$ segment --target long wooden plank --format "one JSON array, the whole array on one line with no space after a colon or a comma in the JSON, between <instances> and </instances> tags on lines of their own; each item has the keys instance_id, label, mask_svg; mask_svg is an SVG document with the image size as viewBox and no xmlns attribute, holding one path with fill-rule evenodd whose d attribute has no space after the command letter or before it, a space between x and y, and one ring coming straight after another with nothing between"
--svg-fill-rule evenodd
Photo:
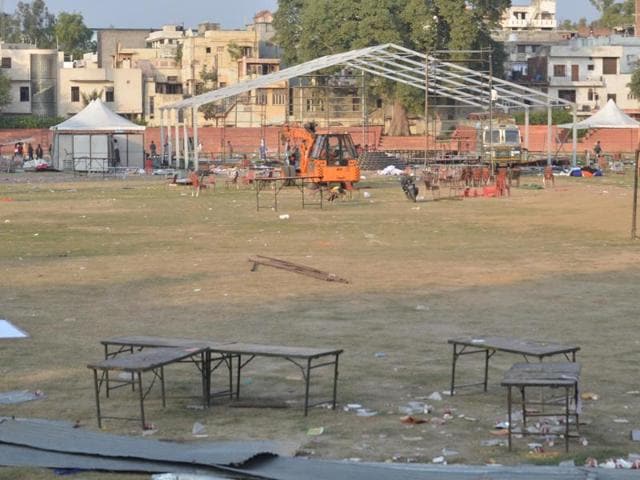
<instances>
[{"instance_id":1,"label":"long wooden plank","mask_svg":"<svg viewBox=\"0 0 640 480\"><path fill-rule=\"evenodd\" d=\"M249 262L253 263L252 271L256 270L258 265L263 265L288 271L330 282L335 282L349 284L349 281L334 274L310 267L283 260L264 256L258 255L249 258Z\"/></svg>"}]
</instances>

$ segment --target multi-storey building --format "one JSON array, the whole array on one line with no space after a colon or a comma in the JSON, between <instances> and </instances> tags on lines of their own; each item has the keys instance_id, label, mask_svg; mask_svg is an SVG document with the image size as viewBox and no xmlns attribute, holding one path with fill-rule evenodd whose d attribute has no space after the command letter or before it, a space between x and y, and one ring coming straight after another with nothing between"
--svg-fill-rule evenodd
<instances>
[{"instance_id":1,"label":"multi-storey building","mask_svg":"<svg viewBox=\"0 0 640 480\"><path fill-rule=\"evenodd\" d=\"M556 5L556 0L531 0L530 5L514 5L505 10L501 23L502 28L506 30L553 30L557 28Z\"/></svg>"},{"instance_id":2,"label":"multi-storey building","mask_svg":"<svg viewBox=\"0 0 640 480\"><path fill-rule=\"evenodd\" d=\"M11 103L2 109L3 113L24 115L55 116L57 112L56 103L58 65L62 58L56 49L37 49L33 45L0 43L0 68L2 72L11 82Z\"/></svg>"},{"instance_id":3,"label":"multi-storey building","mask_svg":"<svg viewBox=\"0 0 640 480\"><path fill-rule=\"evenodd\" d=\"M598 38L575 38L567 45L552 46L549 51L547 74L549 94L577 103L579 111L584 115L605 105L609 99L614 99L620 108L637 113L638 100L631 96L628 84L640 58L640 37L629 37L611 36Z\"/></svg>"}]
</instances>

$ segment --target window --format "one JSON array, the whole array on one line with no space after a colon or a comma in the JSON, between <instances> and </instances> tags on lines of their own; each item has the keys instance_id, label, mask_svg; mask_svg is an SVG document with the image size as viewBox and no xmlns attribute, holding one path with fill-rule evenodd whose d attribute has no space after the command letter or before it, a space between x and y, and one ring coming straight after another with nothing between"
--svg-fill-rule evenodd
<instances>
[{"instance_id":1,"label":"window","mask_svg":"<svg viewBox=\"0 0 640 480\"><path fill-rule=\"evenodd\" d=\"M615 94L607 94L607 101L612 100L615 102L617 101L617 95Z\"/></svg>"},{"instance_id":2,"label":"window","mask_svg":"<svg viewBox=\"0 0 640 480\"><path fill-rule=\"evenodd\" d=\"M176 76L168 76L167 78L167 82L170 83L177 83L178 81L178 77Z\"/></svg>"},{"instance_id":3,"label":"window","mask_svg":"<svg viewBox=\"0 0 640 480\"><path fill-rule=\"evenodd\" d=\"M106 87L105 96L105 101L108 102L114 102L114 89L111 87L107 88Z\"/></svg>"},{"instance_id":4,"label":"window","mask_svg":"<svg viewBox=\"0 0 640 480\"><path fill-rule=\"evenodd\" d=\"M211 53L211 47L206 47L206 53L209 54Z\"/></svg>"},{"instance_id":5,"label":"window","mask_svg":"<svg viewBox=\"0 0 640 480\"><path fill-rule=\"evenodd\" d=\"M558 97L560 98L568 101L574 103L576 102L576 90L559 90L558 93Z\"/></svg>"},{"instance_id":6,"label":"window","mask_svg":"<svg viewBox=\"0 0 640 480\"><path fill-rule=\"evenodd\" d=\"M588 92L588 101L596 101L600 98L594 89L589 89Z\"/></svg>"},{"instance_id":7,"label":"window","mask_svg":"<svg viewBox=\"0 0 640 480\"><path fill-rule=\"evenodd\" d=\"M286 89L275 89L273 90L272 99L272 104L275 105L285 105L286 101Z\"/></svg>"},{"instance_id":8,"label":"window","mask_svg":"<svg viewBox=\"0 0 640 480\"><path fill-rule=\"evenodd\" d=\"M352 112L359 112L361 109L361 98L356 96L353 96L351 100L352 100Z\"/></svg>"},{"instance_id":9,"label":"window","mask_svg":"<svg viewBox=\"0 0 640 480\"><path fill-rule=\"evenodd\" d=\"M150 118L154 118L155 112L155 100L153 96L150 96L149 99L149 114Z\"/></svg>"},{"instance_id":10,"label":"window","mask_svg":"<svg viewBox=\"0 0 640 480\"><path fill-rule=\"evenodd\" d=\"M267 103L267 93L266 89L258 89L256 92L256 104L259 105L266 105Z\"/></svg>"},{"instance_id":11,"label":"window","mask_svg":"<svg viewBox=\"0 0 640 480\"><path fill-rule=\"evenodd\" d=\"M71 102L79 102L80 100L80 91L79 87L75 86L73 87L71 87Z\"/></svg>"},{"instance_id":12,"label":"window","mask_svg":"<svg viewBox=\"0 0 640 480\"><path fill-rule=\"evenodd\" d=\"M518 45L517 48L517 53L526 53L526 45Z\"/></svg>"},{"instance_id":13,"label":"window","mask_svg":"<svg viewBox=\"0 0 640 480\"><path fill-rule=\"evenodd\" d=\"M227 86L227 83L225 82L219 82L219 88L223 88Z\"/></svg>"},{"instance_id":14,"label":"window","mask_svg":"<svg viewBox=\"0 0 640 480\"><path fill-rule=\"evenodd\" d=\"M2 57L1 62L1 68L11 68L12 66L12 59L9 57Z\"/></svg>"},{"instance_id":15,"label":"window","mask_svg":"<svg viewBox=\"0 0 640 480\"><path fill-rule=\"evenodd\" d=\"M594 71L594 66L593 64L589 64L587 67L588 71Z\"/></svg>"},{"instance_id":16,"label":"window","mask_svg":"<svg viewBox=\"0 0 640 480\"><path fill-rule=\"evenodd\" d=\"M565 77L566 75L566 66L564 65L554 65L553 67L554 77Z\"/></svg>"},{"instance_id":17,"label":"window","mask_svg":"<svg viewBox=\"0 0 640 480\"><path fill-rule=\"evenodd\" d=\"M30 96L29 87L20 87L20 101L23 102L27 102L30 100Z\"/></svg>"},{"instance_id":18,"label":"window","mask_svg":"<svg viewBox=\"0 0 640 480\"><path fill-rule=\"evenodd\" d=\"M617 60L619 60L615 57L607 57L602 59L603 61L603 74L606 75L614 75L618 73L617 68Z\"/></svg>"}]
</instances>

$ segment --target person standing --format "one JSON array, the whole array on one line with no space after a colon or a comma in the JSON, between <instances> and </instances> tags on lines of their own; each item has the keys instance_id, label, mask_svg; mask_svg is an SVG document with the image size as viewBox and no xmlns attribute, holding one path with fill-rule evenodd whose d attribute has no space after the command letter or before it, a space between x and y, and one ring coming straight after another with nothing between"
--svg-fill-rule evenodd
<instances>
[{"instance_id":1,"label":"person standing","mask_svg":"<svg viewBox=\"0 0 640 480\"><path fill-rule=\"evenodd\" d=\"M603 150L601 144L600 140L597 140L596 144L595 144L593 149L596 156L596 161L601 155Z\"/></svg>"},{"instance_id":2,"label":"person standing","mask_svg":"<svg viewBox=\"0 0 640 480\"><path fill-rule=\"evenodd\" d=\"M113 166L117 168L120 164L120 154L117 139L113 139Z\"/></svg>"},{"instance_id":3,"label":"person standing","mask_svg":"<svg viewBox=\"0 0 640 480\"><path fill-rule=\"evenodd\" d=\"M157 153L157 149L156 145L152 139L150 146L150 151L151 157L155 157Z\"/></svg>"},{"instance_id":4,"label":"person standing","mask_svg":"<svg viewBox=\"0 0 640 480\"><path fill-rule=\"evenodd\" d=\"M35 151L36 159L43 159L43 150L41 146L41 144L38 144Z\"/></svg>"},{"instance_id":5,"label":"person standing","mask_svg":"<svg viewBox=\"0 0 640 480\"><path fill-rule=\"evenodd\" d=\"M29 160L33 160L34 158L34 151L33 147L31 143L28 143L27 149L28 157Z\"/></svg>"}]
</instances>

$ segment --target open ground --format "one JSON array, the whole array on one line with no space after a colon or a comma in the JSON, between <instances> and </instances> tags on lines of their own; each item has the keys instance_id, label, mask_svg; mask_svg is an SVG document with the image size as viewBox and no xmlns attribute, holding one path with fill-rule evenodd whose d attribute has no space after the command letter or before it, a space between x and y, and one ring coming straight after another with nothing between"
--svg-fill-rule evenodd
<instances>
[{"instance_id":1,"label":"open ground","mask_svg":"<svg viewBox=\"0 0 640 480\"><path fill-rule=\"evenodd\" d=\"M205 424L210 440L270 439L294 444L300 454L317 457L429 462L445 448L459 452L449 462L514 464L532 461L526 440L516 440L514 451L480 445L506 413L506 393L499 383L503 373L518 357L497 354L491 362L489 393L471 390L433 402L433 417L441 417L445 408L454 409L454 418L443 424L403 425L398 406L448 388L451 360L447 339L459 335L504 335L579 344L583 371L580 389L597 393L600 400L585 402L582 432L589 445L572 444L570 453L551 460L622 455L640 450L629 438L640 411L636 374L640 345L638 322L639 244L630 240L632 188L630 175L598 178L558 178L554 189L513 189L509 198L408 202L395 179L370 177L361 184L371 195L302 210L297 190L282 193L279 211L255 209L255 191L217 188L194 199L188 191L156 179L80 179L47 173L4 175L0 180L0 315L30 333L31 339L0 342L0 390L43 390L47 399L0 408L0 415L74 420L96 430L92 376L85 364L102 358L100 339L115 335L146 334L291 345L341 347L346 351L341 358L337 411L314 407L306 419L302 413L303 383L296 368L286 362L256 360L244 375L243 397L252 401L289 401L287 409L233 408L221 400L205 411L187 408L195 399L173 397L198 394L195 373L181 366L168 369L168 407L162 410L157 395L148 399L148 418L159 428L154 437L190 440L194 421ZM248 257L257 254L277 257L348 277L350 284L331 283L265 267L251 273ZM102 406L135 415L137 406L135 393L119 391ZM1 478L54 478L51 472L25 469L3 469ZM481 359L465 358L460 364L462 376L473 380L481 375ZM141 435L138 423L107 421L107 432ZM341 409L346 403L358 403L379 413L367 419ZM330 394L330 375L319 373L312 394ZM312 427L325 427L322 436L307 436ZM85 478L126 478L118 475L91 474ZM522 183L542 183L535 176Z\"/></svg>"}]
</instances>

